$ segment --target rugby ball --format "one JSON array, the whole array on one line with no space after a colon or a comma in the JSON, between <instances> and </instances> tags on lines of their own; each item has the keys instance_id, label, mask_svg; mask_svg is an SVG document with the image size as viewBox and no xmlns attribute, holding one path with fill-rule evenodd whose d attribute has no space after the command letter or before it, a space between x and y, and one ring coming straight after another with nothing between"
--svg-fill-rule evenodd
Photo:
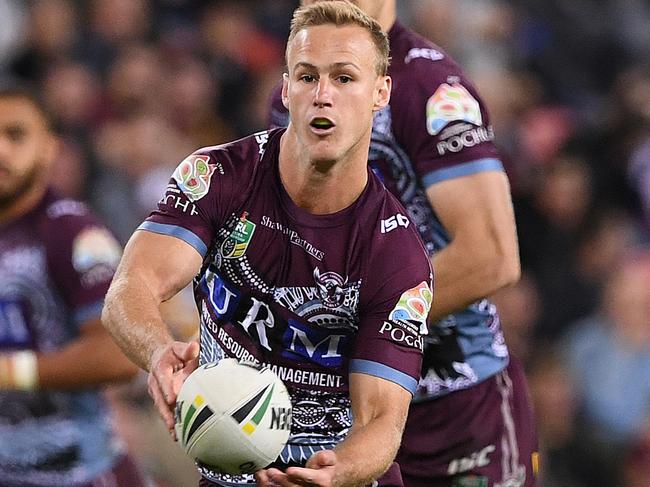
<instances>
[{"instance_id":1,"label":"rugby ball","mask_svg":"<svg viewBox=\"0 0 650 487\"><path fill-rule=\"evenodd\" d=\"M265 366L260 368L228 358L215 363L204 364L191 373L181 387L175 408L175 429L178 441L187 454L198 463L220 472L230 474L249 474L266 467L278 458L290 435L292 407L289 394L284 384L274 372Z\"/></svg>"}]
</instances>

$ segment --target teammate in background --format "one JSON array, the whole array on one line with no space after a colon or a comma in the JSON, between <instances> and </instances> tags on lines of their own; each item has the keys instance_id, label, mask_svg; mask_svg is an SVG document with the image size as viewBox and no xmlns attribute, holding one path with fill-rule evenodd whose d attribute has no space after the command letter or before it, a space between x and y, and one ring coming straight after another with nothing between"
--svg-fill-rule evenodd
<instances>
[{"instance_id":1,"label":"teammate in background","mask_svg":"<svg viewBox=\"0 0 650 487\"><path fill-rule=\"evenodd\" d=\"M23 87L3 85L0 90L0 483L3 487L20 486L140 486L144 484L131 460L126 456L111 430L108 412L99 387L107 383L131 378L138 370L120 351L100 322L102 303L121 253L118 243L83 203L64 198L48 187L49 171L57 151L57 141L50 129L46 115L37 99Z\"/></svg>"},{"instance_id":2,"label":"teammate in background","mask_svg":"<svg viewBox=\"0 0 650 487\"><path fill-rule=\"evenodd\" d=\"M393 458L398 448L408 407L420 373L422 340L432 296L431 268L420 238L405 216L405 210L366 165L374 113L388 105L391 81L385 74L388 63L388 41L379 24L348 2L328 2L295 11L287 51L288 74L284 75L282 99L294 118L288 128L259 133L232 143L198 150L179 164L158 207L130 239L105 303L103 320L125 352L149 372L149 389L169 429L173 432L173 407L182 381L201 363L234 357L270 366L288 386L293 405L291 437L274 466L256 473L258 485L308 486L368 485L393 465L378 485L402 485ZM174 341L160 317L159 306L195 278L195 296L201 319L200 345ZM254 485L253 472L231 477L199 465L203 478L200 485Z\"/></svg>"},{"instance_id":3,"label":"teammate in background","mask_svg":"<svg viewBox=\"0 0 650 487\"><path fill-rule=\"evenodd\" d=\"M536 433L521 363L509 356L495 307L485 297L518 280L520 271L517 239L508 180L494 144L489 116L475 89L459 67L445 52L396 21L396 0L358 0L354 2L378 21L390 40L391 64L388 72L394 83L389 106L375 113L369 157L370 166L407 209L428 250L436 276L436 294L429 318L430 333L426 340L422 377L409 413L402 446L397 458L407 487L464 486L533 486L536 478L532 459L536 449ZM277 88L273 96L269 120L272 127L284 126L290 121ZM315 0L303 0L302 4L313 4Z\"/></svg>"}]
</instances>

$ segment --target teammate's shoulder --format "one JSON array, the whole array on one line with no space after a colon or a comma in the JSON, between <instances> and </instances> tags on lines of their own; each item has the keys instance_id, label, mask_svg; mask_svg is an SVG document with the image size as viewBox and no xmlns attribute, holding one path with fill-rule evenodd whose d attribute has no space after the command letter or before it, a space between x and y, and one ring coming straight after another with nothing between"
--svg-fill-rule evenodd
<instances>
[{"instance_id":1,"label":"teammate's shoulder","mask_svg":"<svg viewBox=\"0 0 650 487\"><path fill-rule=\"evenodd\" d=\"M408 72L408 78L418 82L431 81L443 82L450 76L464 78L465 74L457 62L441 47L414 31L396 23L391 30L391 72L398 73L404 71Z\"/></svg>"},{"instance_id":2,"label":"teammate's shoulder","mask_svg":"<svg viewBox=\"0 0 650 487\"><path fill-rule=\"evenodd\" d=\"M121 247L115 237L107 227L97 216L87 204L79 200L61 195L54 190L50 189L45 197L42 216L36 228L47 248L59 255L59 251L72 245L73 253L96 252L103 248L112 256L119 256L121 252Z\"/></svg>"}]
</instances>

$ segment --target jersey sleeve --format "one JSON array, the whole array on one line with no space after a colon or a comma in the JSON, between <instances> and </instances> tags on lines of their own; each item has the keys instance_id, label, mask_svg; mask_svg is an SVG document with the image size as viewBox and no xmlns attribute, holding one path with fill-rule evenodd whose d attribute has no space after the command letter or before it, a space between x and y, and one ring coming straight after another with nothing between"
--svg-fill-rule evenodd
<instances>
[{"instance_id":1,"label":"jersey sleeve","mask_svg":"<svg viewBox=\"0 0 650 487\"><path fill-rule=\"evenodd\" d=\"M201 256L205 256L216 231L235 208L246 186L247 177L244 168L234 162L239 159L232 151L222 148L208 148L196 152L181 161L173 173L163 196L158 203L157 207L138 229L179 238L194 248Z\"/></svg>"},{"instance_id":2,"label":"jersey sleeve","mask_svg":"<svg viewBox=\"0 0 650 487\"><path fill-rule=\"evenodd\" d=\"M69 215L61 214L46 221L44 241L46 242L47 261L50 273L58 292L70 310L73 321L78 326L92 319L100 317L105 296L121 256L121 246L111 232L93 215L82 205L78 203L77 208L83 207L84 211ZM59 205L65 201L59 201Z\"/></svg>"},{"instance_id":3,"label":"jersey sleeve","mask_svg":"<svg viewBox=\"0 0 650 487\"><path fill-rule=\"evenodd\" d=\"M442 60L414 59L408 65L409 80L405 81L411 89L402 89L394 93L394 99L391 103L394 133L398 143L403 147L414 164L416 172L426 187L441 181L484 171L503 170L503 166L493 141L494 135L488 111L474 86L454 62L446 57Z\"/></svg>"},{"instance_id":4,"label":"jersey sleeve","mask_svg":"<svg viewBox=\"0 0 650 487\"><path fill-rule=\"evenodd\" d=\"M350 371L377 376L396 383L413 393L420 377L423 343L427 330L426 322L433 296L433 276L429 259L419 238L411 228L398 227L380 236L379 250L372 251L362 292L362 304L359 330L350 361ZM387 227L382 222L382 230Z\"/></svg>"}]
</instances>

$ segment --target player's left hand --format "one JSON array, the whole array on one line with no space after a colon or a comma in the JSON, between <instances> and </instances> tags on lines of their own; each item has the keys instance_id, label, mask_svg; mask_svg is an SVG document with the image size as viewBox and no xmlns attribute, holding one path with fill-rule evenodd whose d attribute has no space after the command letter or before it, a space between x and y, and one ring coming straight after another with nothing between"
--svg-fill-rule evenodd
<instances>
[{"instance_id":1,"label":"player's left hand","mask_svg":"<svg viewBox=\"0 0 650 487\"><path fill-rule=\"evenodd\" d=\"M284 472L274 468L258 471L256 474L256 480L259 487L335 487L334 479L337 460L336 453L331 450L324 450L316 453L309 459L304 467L290 467Z\"/></svg>"}]
</instances>

